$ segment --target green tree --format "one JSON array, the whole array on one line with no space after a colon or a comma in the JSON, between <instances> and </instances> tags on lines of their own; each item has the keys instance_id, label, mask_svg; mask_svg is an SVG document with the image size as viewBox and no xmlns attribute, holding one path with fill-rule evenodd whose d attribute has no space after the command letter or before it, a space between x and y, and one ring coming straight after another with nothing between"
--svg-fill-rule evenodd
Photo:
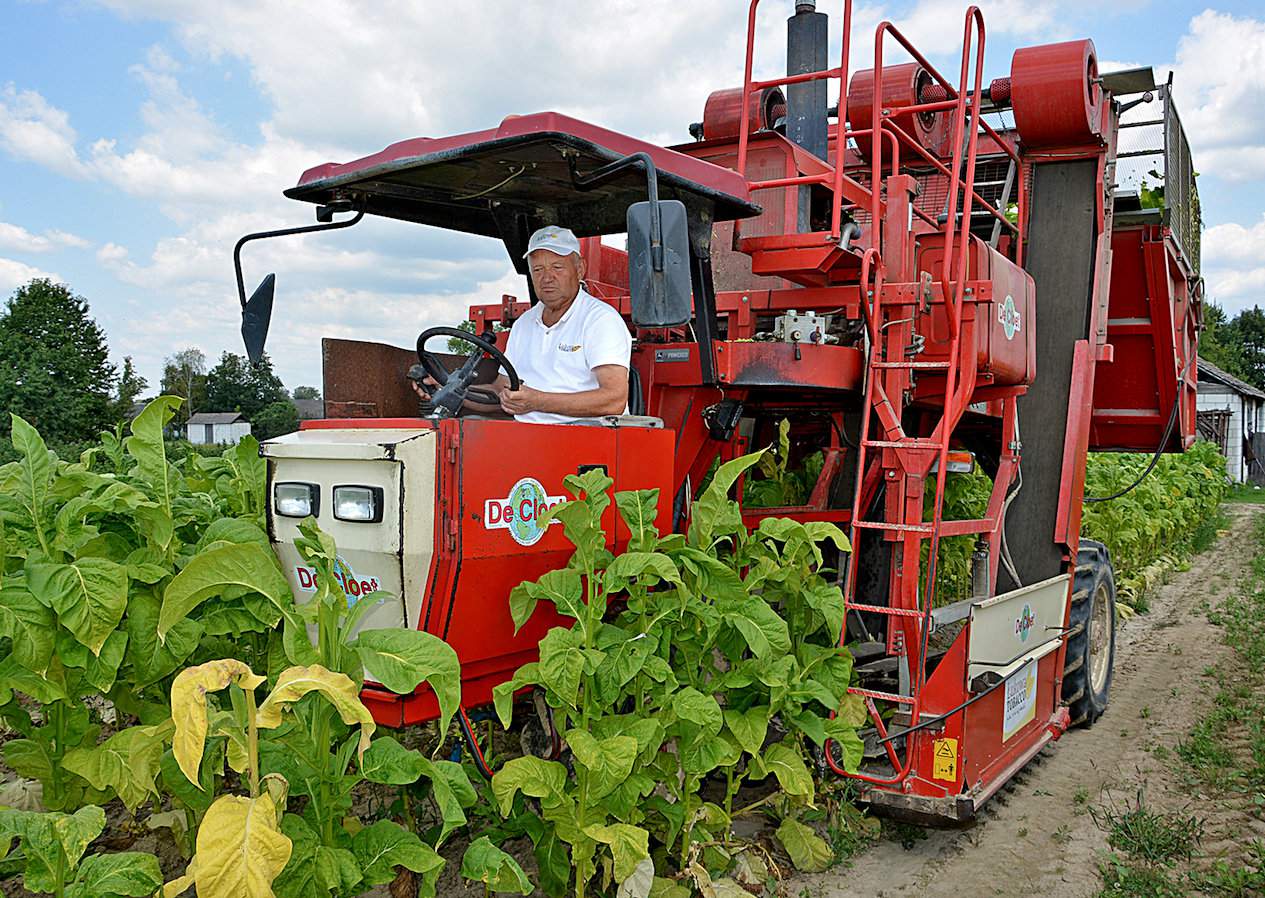
<instances>
[{"instance_id":1,"label":"green tree","mask_svg":"<svg viewBox=\"0 0 1265 898\"><path fill-rule=\"evenodd\" d=\"M271 403L258 411L252 418L252 435L261 441L298 430L300 421L297 409L288 399Z\"/></svg>"},{"instance_id":2,"label":"green tree","mask_svg":"<svg viewBox=\"0 0 1265 898\"><path fill-rule=\"evenodd\" d=\"M165 359L161 387L162 394L180 396L186 400L177 411L177 423L184 423L196 411L206 408L206 384L207 374L206 359L202 351L193 346L179 351Z\"/></svg>"},{"instance_id":3,"label":"green tree","mask_svg":"<svg viewBox=\"0 0 1265 898\"><path fill-rule=\"evenodd\" d=\"M113 423L113 395L118 372L109 361L105 333L90 316L88 302L64 285L37 278L13 293L0 316L0 409L6 411L0 424L0 433L9 434L9 412L16 413L35 425L51 444L88 440Z\"/></svg>"},{"instance_id":4,"label":"green tree","mask_svg":"<svg viewBox=\"0 0 1265 898\"><path fill-rule=\"evenodd\" d=\"M137 372L131 356L125 356L122 373L120 375L114 405L114 415L117 420L122 421L128 420L132 409L141 395L148 388L148 381Z\"/></svg>"},{"instance_id":5,"label":"green tree","mask_svg":"<svg viewBox=\"0 0 1265 898\"><path fill-rule=\"evenodd\" d=\"M1231 324L1233 340L1241 352L1243 361L1243 379L1260 389L1265 389L1265 311L1258 306L1238 312Z\"/></svg>"},{"instance_id":6,"label":"green tree","mask_svg":"<svg viewBox=\"0 0 1265 898\"><path fill-rule=\"evenodd\" d=\"M294 388L292 395L295 400L321 400L321 394L317 387L301 385Z\"/></svg>"},{"instance_id":7,"label":"green tree","mask_svg":"<svg viewBox=\"0 0 1265 898\"><path fill-rule=\"evenodd\" d=\"M205 411L239 411L253 423L258 412L270 404L289 400L289 396L280 380L273 371L270 360L266 353L259 363L251 363L244 356L223 352L216 366L207 373Z\"/></svg>"}]
</instances>

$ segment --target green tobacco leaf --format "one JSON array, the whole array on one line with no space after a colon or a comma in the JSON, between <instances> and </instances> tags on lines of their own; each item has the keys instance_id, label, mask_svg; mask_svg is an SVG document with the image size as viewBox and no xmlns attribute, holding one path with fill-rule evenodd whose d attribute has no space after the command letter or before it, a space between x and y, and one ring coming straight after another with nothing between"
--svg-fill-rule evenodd
<instances>
[{"instance_id":1,"label":"green tobacco leaf","mask_svg":"<svg viewBox=\"0 0 1265 898\"><path fill-rule=\"evenodd\" d=\"M440 707L440 730L445 730L460 701L460 664L454 649L439 637L421 631L400 629L362 630L353 645L365 667L375 679L397 694L410 694L424 681L435 691Z\"/></svg>"},{"instance_id":2,"label":"green tobacco leaf","mask_svg":"<svg viewBox=\"0 0 1265 898\"><path fill-rule=\"evenodd\" d=\"M63 764L65 768L87 780L96 790L112 790L132 813L147 798L160 796L154 782L159 773L163 754L173 729L170 724L149 727L135 726L119 731L96 747L75 749L66 753Z\"/></svg>"},{"instance_id":3,"label":"green tobacco leaf","mask_svg":"<svg viewBox=\"0 0 1265 898\"><path fill-rule=\"evenodd\" d=\"M119 624L127 605L128 581L125 567L115 562L98 558L82 558L67 564L44 562L30 562L26 565L28 588L36 598L56 611L62 624L84 645L95 654L99 653L107 637Z\"/></svg>"},{"instance_id":4,"label":"green tobacco leaf","mask_svg":"<svg viewBox=\"0 0 1265 898\"><path fill-rule=\"evenodd\" d=\"M419 752L405 748L391 736L381 736L374 740L364 755L360 767L362 776L369 781L382 784L405 785L415 782L423 775L426 759Z\"/></svg>"},{"instance_id":5,"label":"green tobacco leaf","mask_svg":"<svg viewBox=\"0 0 1265 898\"><path fill-rule=\"evenodd\" d=\"M8 696L14 690L29 696L44 704L66 699L67 695L64 672L55 659L44 675L35 673L18 663L14 655L11 654L0 661L0 694Z\"/></svg>"},{"instance_id":6,"label":"green tobacco leaf","mask_svg":"<svg viewBox=\"0 0 1265 898\"><path fill-rule=\"evenodd\" d=\"M723 713L724 720L742 749L753 755L758 754L763 747L771 714L768 706L762 705L750 708L745 711L725 709Z\"/></svg>"},{"instance_id":7,"label":"green tobacco leaf","mask_svg":"<svg viewBox=\"0 0 1265 898\"><path fill-rule=\"evenodd\" d=\"M649 833L643 828L626 824L618 823L610 825L592 825L585 827L584 833L595 841L609 846L614 862L614 873L616 881L622 883L630 877L641 862L649 859L648 843Z\"/></svg>"},{"instance_id":8,"label":"green tobacco leaf","mask_svg":"<svg viewBox=\"0 0 1265 898\"><path fill-rule=\"evenodd\" d=\"M436 875L444 865L444 860L429 846L425 844L415 835L392 821L381 820L357 833L352 840L352 850L361 868L366 884L371 886L389 882L395 878L395 866L402 866L423 876Z\"/></svg>"},{"instance_id":9,"label":"green tobacco leaf","mask_svg":"<svg viewBox=\"0 0 1265 898\"><path fill-rule=\"evenodd\" d=\"M754 655L758 658L776 657L786 655L792 647L786 622L773 610L763 598L752 596L747 599L735 610L724 614L724 620L740 632Z\"/></svg>"},{"instance_id":10,"label":"green tobacco leaf","mask_svg":"<svg viewBox=\"0 0 1265 898\"><path fill-rule=\"evenodd\" d=\"M57 890L59 874L64 872L66 861L73 867L77 865L87 847L104 829L106 820L104 811L100 807L87 806L70 815L62 813L43 813L5 809L0 811L0 835L19 838L27 858L24 876L24 884L28 890L35 892L53 892Z\"/></svg>"},{"instance_id":11,"label":"green tobacco leaf","mask_svg":"<svg viewBox=\"0 0 1265 898\"><path fill-rule=\"evenodd\" d=\"M503 817L509 817L513 804L514 797L520 790L525 796L545 799L554 799L563 793L567 774L567 768L560 763L527 756L508 760L492 777L492 788Z\"/></svg>"},{"instance_id":12,"label":"green tobacco leaf","mask_svg":"<svg viewBox=\"0 0 1265 898\"><path fill-rule=\"evenodd\" d=\"M12 490L19 506L24 510L37 541L43 543L46 524L44 509L48 499L49 485L54 470L53 463L46 445L36 429L18 415L11 413L11 438L14 448L22 455L17 464L17 474L9 480L8 488Z\"/></svg>"},{"instance_id":13,"label":"green tobacco leaf","mask_svg":"<svg viewBox=\"0 0 1265 898\"><path fill-rule=\"evenodd\" d=\"M486 836L481 836L469 845L463 857L461 871L462 878L483 883L492 892L503 893L516 892L522 895L530 895L533 887L523 870L512 857L492 844Z\"/></svg>"},{"instance_id":14,"label":"green tobacco leaf","mask_svg":"<svg viewBox=\"0 0 1265 898\"><path fill-rule=\"evenodd\" d=\"M605 576L604 585L609 592L619 592L628 588L629 584L635 580L646 580L651 587L661 581L681 585L682 581L675 564L669 556L653 552L634 552L630 551L616 557L608 567Z\"/></svg>"},{"instance_id":15,"label":"green tobacco leaf","mask_svg":"<svg viewBox=\"0 0 1265 898\"><path fill-rule=\"evenodd\" d=\"M551 694L568 707L575 708L580 680L584 669L584 655L576 643L579 634L556 626L548 632L539 644L539 654L538 671L541 682Z\"/></svg>"},{"instance_id":16,"label":"green tobacco leaf","mask_svg":"<svg viewBox=\"0 0 1265 898\"><path fill-rule=\"evenodd\" d=\"M284 615L292 615L293 596L289 584L279 568L276 557L269 548L256 544L220 543L195 556L168 585L164 593L157 631L160 639L165 640L168 632L208 598L221 594L230 587L244 587L265 597Z\"/></svg>"},{"instance_id":17,"label":"green tobacco leaf","mask_svg":"<svg viewBox=\"0 0 1265 898\"><path fill-rule=\"evenodd\" d=\"M432 761L423 757L423 773L431 780L431 794L440 811L443 822L437 845L441 844L453 830L466 824L467 819L463 809L477 804L477 795L464 769L460 764L450 761Z\"/></svg>"},{"instance_id":18,"label":"green tobacco leaf","mask_svg":"<svg viewBox=\"0 0 1265 898\"><path fill-rule=\"evenodd\" d=\"M52 779L53 761L44 745L36 739L11 739L3 745L2 752L5 763L21 777L46 783Z\"/></svg>"},{"instance_id":19,"label":"green tobacco leaf","mask_svg":"<svg viewBox=\"0 0 1265 898\"><path fill-rule=\"evenodd\" d=\"M584 607L581 576L579 572L569 568L564 568L548 572L535 581L527 581L515 587L510 594L510 609L516 632L530 619L539 601L546 600L552 603L559 613L575 618L580 618Z\"/></svg>"},{"instance_id":20,"label":"green tobacco leaf","mask_svg":"<svg viewBox=\"0 0 1265 898\"><path fill-rule=\"evenodd\" d=\"M157 858L152 855L139 852L118 852L120 853L94 855L85 859L79 869L76 883L66 892L67 898L104 898L108 896L150 896L163 885L163 878Z\"/></svg>"},{"instance_id":21,"label":"green tobacco leaf","mask_svg":"<svg viewBox=\"0 0 1265 898\"><path fill-rule=\"evenodd\" d=\"M712 735L718 734L723 724L722 710L713 696L703 694L693 687L687 687L674 694L672 707L678 717L702 727L705 731Z\"/></svg>"},{"instance_id":22,"label":"green tobacco leaf","mask_svg":"<svg viewBox=\"0 0 1265 898\"><path fill-rule=\"evenodd\" d=\"M512 717L512 708L514 693L520 688L530 685L538 685L540 681L539 666L537 662L529 662L518 669L510 680L496 686L493 690L494 708L503 727L509 729Z\"/></svg>"},{"instance_id":23,"label":"green tobacco leaf","mask_svg":"<svg viewBox=\"0 0 1265 898\"><path fill-rule=\"evenodd\" d=\"M615 493L615 502L620 515L630 532L628 550L632 552L647 552L652 551L659 538L659 532L654 522L658 513L659 488L645 490L623 491Z\"/></svg>"},{"instance_id":24,"label":"green tobacco leaf","mask_svg":"<svg viewBox=\"0 0 1265 898\"><path fill-rule=\"evenodd\" d=\"M355 894L354 890L363 880L361 868L354 854L349 849L333 848L322 845L316 848L313 857L316 887L337 895L348 894Z\"/></svg>"},{"instance_id":25,"label":"green tobacco leaf","mask_svg":"<svg viewBox=\"0 0 1265 898\"><path fill-rule=\"evenodd\" d=\"M195 548L195 555L214 543L221 542L236 544L257 544L264 547L271 547L267 535L259 526L245 519L232 517L222 517L212 522L201 534Z\"/></svg>"},{"instance_id":26,"label":"green tobacco leaf","mask_svg":"<svg viewBox=\"0 0 1265 898\"><path fill-rule=\"evenodd\" d=\"M770 746L763 755L753 758L753 778L760 779L771 773L775 775L784 792L795 796L804 796L811 800L813 793L813 785L811 776L799 752L793 745L784 742Z\"/></svg>"},{"instance_id":27,"label":"green tobacco leaf","mask_svg":"<svg viewBox=\"0 0 1265 898\"><path fill-rule=\"evenodd\" d=\"M621 690L640 672L656 646L656 640L638 634L634 635L614 625L607 624L601 628L597 640L598 648L605 652L605 658L595 673L600 701L615 703L620 697Z\"/></svg>"},{"instance_id":28,"label":"green tobacco leaf","mask_svg":"<svg viewBox=\"0 0 1265 898\"><path fill-rule=\"evenodd\" d=\"M844 618L844 603L841 589L834 584L817 583L803 591L802 595L807 604L822 615L826 622L828 638L836 644L839 640Z\"/></svg>"},{"instance_id":29,"label":"green tobacco leaf","mask_svg":"<svg viewBox=\"0 0 1265 898\"><path fill-rule=\"evenodd\" d=\"M150 402L132 422L130 426L131 435L124 441L125 449L137 462L136 472L140 478L149 484L159 507L170 518L172 514L172 502L178 488L173 471L166 457L164 437L164 429L184 400L174 396L160 396Z\"/></svg>"},{"instance_id":30,"label":"green tobacco leaf","mask_svg":"<svg viewBox=\"0 0 1265 898\"><path fill-rule=\"evenodd\" d=\"M767 450L760 451L739 457L719 466L707 488L692 507L688 538L691 546L705 549L710 548L716 538L730 535L743 527L738 504L729 498L729 491L740 476L757 463Z\"/></svg>"},{"instance_id":31,"label":"green tobacco leaf","mask_svg":"<svg viewBox=\"0 0 1265 898\"><path fill-rule=\"evenodd\" d=\"M857 725L841 715L825 722L825 734L828 739L832 739L842 755L842 766L850 773L857 771L863 758L864 743L857 731Z\"/></svg>"},{"instance_id":32,"label":"green tobacco leaf","mask_svg":"<svg viewBox=\"0 0 1265 898\"><path fill-rule=\"evenodd\" d=\"M834 859L834 855L829 845L809 827L792 818L786 818L776 830L775 835L798 870L805 872L819 872L827 869Z\"/></svg>"},{"instance_id":33,"label":"green tobacco leaf","mask_svg":"<svg viewBox=\"0 0 1265 898\"><path fill-rule=\"evenodd\" d=\"M184 619L177 622L167 634L165 642L159 639L157 631L161 602L148 590L136 590L129 601L125 626L128 637L126 660L131 666L131 684L140 689L155 683L176 671L196 650L203 633L203 625L195 619Z\"/></svg>"},{"instance_id":34,"label":"green tobacco leaf","mask_svg":"<svg viewBox=\"0 0 1265 898\"><path fill-rule=\"evenodd\" d=\"M565 735L566 741L571 748L576 764L589 773L588 787L590 798L598 799L610 793L628 777L638 753L637 741L631 736L619 735L599 740L585 730L571 729Z\"/></svg>"},{"instance_id":35,"label":"green tobacco leaf","mask_svg":"<svg viewBox=\"0 0 1265 898\"><path fill-rule=\"evenodd\" d=\"M0 588L0 635L11 639L13 657L20 665L40 675L47 670L54 646L55 618L51 609L42 604L20 583L13 583Z\"/></svg>"}]
</instances>

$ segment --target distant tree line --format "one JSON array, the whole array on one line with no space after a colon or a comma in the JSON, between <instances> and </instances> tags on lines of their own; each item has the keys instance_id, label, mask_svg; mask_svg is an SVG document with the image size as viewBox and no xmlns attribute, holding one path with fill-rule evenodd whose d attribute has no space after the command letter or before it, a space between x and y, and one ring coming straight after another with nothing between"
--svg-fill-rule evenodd
<instances>
[{"instance_id":1,"label":"distant tree line","mask_svg":"<svg viewBox=\"0 0 1265 898\"><path fill-rule=\"evenodd\" d=\"M73 457L79 444L95 440L100 431L127 421L133 408L149 387L130 356L124 358L121 370L110 362L105 333L91 316L88 301L65 285L45 279L36 279L14 291L0 312L0 412L0 444L7 443L11 411L33 424L64 457ZM194 347L177 351L165 360L160 392L185 397L180 423L198 411L238 411L252 423L252 432L263 439L296 430L299 413L267 357L255 365L242 356L225 352L209 371L204 354ZM295 387L294 399L320 399L320 392L312 386ZM0 462L7 460L7 454L0 451Z\"/></svg>"},{"instance_id":2,"label":"distant tree line","mask_svg":"<svg viewBox=\"0 0 1265 898\"><path fill-rule=\"evenodd\" d=\"M1210 301L1203 306L1204 330L1200 337L1199 355L1216 366L1265 391L1265 312L1257 305L1239 312L1229 319L1223 309Z\"/></svg>"}]
</instances>

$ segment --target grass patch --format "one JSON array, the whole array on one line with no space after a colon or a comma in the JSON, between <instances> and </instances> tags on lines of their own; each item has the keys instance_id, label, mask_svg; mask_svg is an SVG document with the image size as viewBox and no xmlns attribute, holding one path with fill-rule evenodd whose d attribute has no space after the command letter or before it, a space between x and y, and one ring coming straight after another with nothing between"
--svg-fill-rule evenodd
<instances>
[{"instance_id":1,"label":"grass patch","mask_svg":"<svg viewBox=\"0 0 1265 898\"><path fill-rule=\"evenodd\" d=\"M1225 497L1225 501L1258 504L1265 504L1265 488L1260 487L1253 484L1235 484L1228 491Z\"/></svg>"},{"instance_id":2,"label":"grass patch","mask_svg":"<svg viewBox=\"0 0 1265 898\"><path fill-rule=\"evenodd\" d=\"M1203 824L1201 820L1185 814L1158 812L1146 806L1143 793L1140 789L1134 802L1127 802L1122 808L1110 807L1095 809L1093 813L1096 823L1108 833L1108 844L1113 848L1147 864L1170 865L1177 861L1192 859L1202 834Z\"/></svg>"}]
</instances>

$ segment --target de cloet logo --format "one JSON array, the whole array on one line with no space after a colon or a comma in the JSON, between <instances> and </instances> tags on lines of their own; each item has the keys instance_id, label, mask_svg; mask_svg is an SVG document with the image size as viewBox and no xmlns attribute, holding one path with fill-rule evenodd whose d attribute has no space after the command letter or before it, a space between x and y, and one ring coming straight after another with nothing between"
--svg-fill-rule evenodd
<instances>
[{"instance_id":1,"label":"de cloet logo","mask_svg":"<svg viewBox=\"0 0 1265 898\"><path fill-rule=\"evenodd\" d=\"M998 320L1002 327L1007 340L1012 340L1021 329L1021 315L1012 296L1008 294L998 310Z\"/></svg>"},{"instance_id":2,"label":"de cloet logo","mask_svg":"<svg viewBox=\"0 0 1265 898\"><path fill-rule=\"evenodd\" d=\"M516 482L511 488L506 498L485 500L483 523L487 530L507 529L514 540L521 545L528 546L538 542L543 536L547 525L541 525L540 518L547 510L565 501L566 496L550 496L541 483L534 478L526 477Z\"/></svg>"}]
</instances>

